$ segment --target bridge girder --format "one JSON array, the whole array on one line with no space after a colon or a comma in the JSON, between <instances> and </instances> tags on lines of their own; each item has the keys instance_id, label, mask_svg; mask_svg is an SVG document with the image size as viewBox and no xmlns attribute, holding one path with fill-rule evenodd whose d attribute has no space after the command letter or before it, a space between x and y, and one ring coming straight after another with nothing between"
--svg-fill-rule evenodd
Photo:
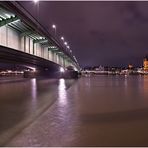
<instances>
[{"instance_id":1,"label":"bridge girder","mask_svg":"<svg viewBox=\"0 0 148 148\"><path fill-rule=\"evenodd\" d=\"M27 31L22 33L21 32L21 36L27 36L31 35L35 33L34 31Z\"/></svg>"},{"instance_id":2,"label":"bridge girder","mask_svg":"<svg viewBox=\"0 0 148 148\"><path fill-rule=\"evenodd\" d=\"M16 21L20 19L16 16L13 17L12 15L10 18L4 18L6 19L2 18L1 17L0 26L1 27L8 24Z\"/></svg>"},{"instance_id":3,"label":"bridge girder","mask_svg":"<svg viewBox=\"0 0 148 148\"><path fill-rule=\"evenodd\" d=\"M40 39L36 40L33 40L34 43L48 43L48 40L46 39Z\"/></svg>"},{"instance_id":4,"label":"bridge girder","mask_svg":"<svg viewBox=\"0 0 148 148\"><path fill-rule=\"evenodd\" d=\"M48 46L48 50L55 52L59 51L60 50L56 47L52 46Z\"/></svg>"}]
</instances>

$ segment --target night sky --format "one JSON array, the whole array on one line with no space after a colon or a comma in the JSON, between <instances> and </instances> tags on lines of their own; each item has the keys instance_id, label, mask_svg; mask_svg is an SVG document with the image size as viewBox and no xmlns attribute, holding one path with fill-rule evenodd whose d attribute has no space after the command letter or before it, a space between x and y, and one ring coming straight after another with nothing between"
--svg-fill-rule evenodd
<instances>
[{"instance_id":1,"label":"night sky","mask_svg":"<svg viewBox=\"0 0 148 148\"><path fill-rule=\"evenodd\" d=\"M148 2L116 2L81 2L77 1L71 2L60 2L40 1L38 10L38 5L31 1L29 2L21 2L22 5L35 17L39 20L41 24L45 27L51 32L52 30L51 26L54 22L57 26L57 36L64 36L70 45L71 49L73 50L73 54L77 57L79 63L81 67L88 66L95 66L99 65L106 66L126 66L130 63L136 66L142 66L142 61L144 57L148 54Z\"/></svg>"}]
</instances>

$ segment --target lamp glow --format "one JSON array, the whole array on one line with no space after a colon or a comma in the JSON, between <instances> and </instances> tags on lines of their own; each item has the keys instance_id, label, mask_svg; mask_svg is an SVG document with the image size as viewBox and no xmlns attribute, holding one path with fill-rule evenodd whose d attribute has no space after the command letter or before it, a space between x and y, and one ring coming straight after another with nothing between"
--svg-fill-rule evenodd
<instances>
[{"instance_id":1,"label":"lamp glow","mask_svg":"<svg viewBox=\"0 0 148 148\"><path fill-rule=\"evenodd\" d=\"M64 40L64 37L62 35L61 40L65 41Z\"/></svg>"},{"instance_id":2,"label":"lamp glow","mask_svg":"<svg viewBox=\"0 0 148 148\"><path fill-rule=\"evenodd\" d=\"M53 23L52 28L54 28L55 30L56 26L55 23L54 25Z\"/></svg>"},{"instance_id":3,"label":"lamp glow","mask_svg":"<svg viewBox=\"0 0 148 148\"><path fill-rule=\"evenodd\" d=\"M63 67L60 67L60 72L64 73L63 72L65 71Z\"/></svg>"},{"instance_id":4,"label":"lamp glow","mask_svg":"<svg viewBox=\"0 0 148 148\"><path fill-rule=\"evenodd\" d=\"M67 42L64 42L65 45L67 45Z\"/></svg>"},{"instance_id":5,"label":"lamp glow","mask_svg":"<svg viewBox=\"0 0 148 148\"><path fill-rule=\"evenodd\" d=\"M55 37L56 35L56 25L54 24L53 23L52 28L54 29Z\"/></svg>"},{"instance_id":6,"label":"lamp glow","mask_svg":"<svg viewBox=\"0 0 148 148\"><path fill-rule=\"evenodd\" d=\"M40 0L33 0L34 2L35 3L36 3Z\"/></svg>"}]
</instances>

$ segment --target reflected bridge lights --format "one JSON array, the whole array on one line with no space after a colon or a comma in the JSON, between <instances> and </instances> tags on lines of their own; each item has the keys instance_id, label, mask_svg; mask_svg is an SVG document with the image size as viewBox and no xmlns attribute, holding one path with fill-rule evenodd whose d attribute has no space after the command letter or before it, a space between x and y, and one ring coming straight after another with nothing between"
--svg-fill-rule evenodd
<instances>
[{"instance_id":1,"label":"reflected bridge lights","mask_svg":"<svg viewBox=\"0 0 148 148\"><path fill-rule=\"evenodd\" d=\"M32 78L34 79L31 79L31 90L32 98L32 102L35 106L36 103L37 95L37 83L36 78Z\"/></svg>"},{"instance_id":2,"label":"reflected bridge lights","mask_svg":"<svg viewBox=\"0 0 148 148\"><path fill-rule=\"evenodd\" d=\"M59 93L58 101L60 106L65 106L67 103L67 98L66 87L65 80L63 78L59 80L58 95Z\"/></svg>"}]
</instances>

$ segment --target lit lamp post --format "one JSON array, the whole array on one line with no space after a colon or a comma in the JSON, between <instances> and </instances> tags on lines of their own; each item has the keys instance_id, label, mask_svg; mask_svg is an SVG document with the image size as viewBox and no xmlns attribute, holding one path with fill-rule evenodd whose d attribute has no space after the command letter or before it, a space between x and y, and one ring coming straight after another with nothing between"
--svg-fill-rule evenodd
<instances>
[{"instance_id":1,"label":"lit lamp post","mask_svg":"<svg viewBox=\"0 0 148 148\"><path fill-rule=\"evenodd\" d=\"M62 35L61 40L65 41L64 40L64 37Z\"/></svg>"},{"instance_id":2,"label":"lit lamp post","mask_svg":"<svg viewBox=\"0 0 148 148\"><path fill-rule=\"evenodd\" d=\"M71 53L70 50L71 52L70 47L69 45L68 45L66 46L70 53Z\"/></svg>"},{"instance_id":3,"label":"lit lamp post","mask_svg":"<svg viewBox=\"0 0 148 148\"><path fill-rule=\"evenodd\" d=\"M69 52L73 52L70 50L70 47L66 41L64 42L64 37L62 35L61 40L65 43L63 44L66 45L66 48L71 51Z\"/></svg>"},{"instance_id":4,"label":"lit lamp post","mask_svg":"<svg viewBox=\"0 0 148 148\"><path fill-rule=\"evenodd\" d=\"M67 46L67 42L63 42L65 43L63 44Z\"/></svg>"},{"instance_id":5,"label":"lit lamp post","mask_svg":"<svg viewBox=\"0 0 148 148\"><path fill-rule=\"evenodd\" d=\"M33 0L33 1L35 4L36 6L37 4L36 9L37 13L36 11L37 16L37 20L39 23L39 0ZM37 22L37 32L39 27L38 25L39 25Z\"/></svg>"},{"instance_id":6,"label":"lit lamp post","mask_svg":"<svg viewBox=\"0 0 148 148\"><path fill-rule=\"evenodd\" d=\"M66 45L67 48L67 43L68 42L64 42L64 45ZM66 52L67 50L67 49L66 47Z\"/></svg>"},{"instance_id":7,"label":"lit lamp post","mask_svg":"<svg viewBox=\"0 0 148 148\"><path fill-rule=\"evenodd\" d=\"M35 3L36 3L40 0L33 0L34 2Z\"/></svg>"},{"instance_id":8,"label":"lit lamp post","mask_svg":"<svg viewBox=\"0 0 148 148\"><path fill-rule=\"evenodd\" d=\"M55 32L55 37L56 35L56 25L54 24L53 23L52 28L53 28Z\"/></svg>"}]
</instances>

